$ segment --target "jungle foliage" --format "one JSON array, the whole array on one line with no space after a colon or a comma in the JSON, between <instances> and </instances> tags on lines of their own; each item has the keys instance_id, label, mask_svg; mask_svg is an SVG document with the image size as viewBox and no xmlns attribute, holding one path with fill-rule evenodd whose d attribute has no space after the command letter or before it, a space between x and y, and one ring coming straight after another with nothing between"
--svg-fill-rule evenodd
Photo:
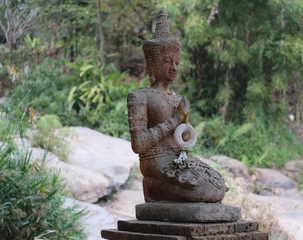
<instances>
[{"instance_id":1,"label":"jungle foliage","mask_svg":"<svg viewBox=\"0 0 303 240\"><path fill-rule=\"evenodd\" d=\"M0 51L0 61L3 66L0 70L2 88L0 94L8 96L14 101L18 102L26 96L35 116L33 122L45 114L58 115L64 126L77 125L88 126L114 136L129 139L125 96L129 92L149 84L142 80L146 74L143 54L141 48L144 40L151 37L154 16L163 5L167 9L172 35L181 40L183 48L180 65L179 78L174 84L173 89L191 99L191 122L197 129L199 140L193 152L205 155L220 153L239 159L250 165L280 167L289 159L302 155L302 150L292 131L285 123L289 114L294 114L296 124L300 124L303 118L303 104L302 63L303 47L302 24L303 2L294 0L237 1L211 0L182 1L174 0L134 0L130 1L114 0L53 0L49 1L35 0L23 0L22 6L36 8L37 16L30 29L16 40L17 49L1 44ZM1 7L1 11L6 11L8 7L14 8L15 5ZM1 42L5 42L5 36L0 34ZM2 17L1 21L5 23L6 19Z\"/></svg>"},{"instance_id":2,"label":"jungle foliage","mask_svg":"<svg viewBox=\"0 0 303 240\"><path fill-rule=\"evenodd\" d=\"M282 167L287 159L296 157L302 154L302 149L289 129L284 123L288 114L294 114L297 123L301 123L302 109L302 75L303 37L302 33L303 23L302 15L303 9L303 1L284 1L278 0L256 1L235 0L185 1L169 0L164 3L157 1L158 5L165 6L169 14L172 29L182 42L183 47L182 74L180 83L190 98L195 116L201 116L200 121L207 118L200 140L200 152L218 152L241 159L253 165Z\"/></svg>"},{"instance_id":3,"label":"jungle foliage","mask_svg":"<svg viewBox=\"0 0 303 240\"><path fill-rule=\"evenodd\" d=\"M64 189L64 184L58 174L60 173L44 169L43 163L32 162L31 153L22 148L16 146L14 140L18 135L24 139L28 119L23 112L24 105L21 103L16 106L9 104L0 105L2 110L0 118L0 124L4 129L1 136L0 150L0 234L2 239L10 239L15 240L26 239L30 240L39 239L79 239L84 239L85 235L81 226L85 212L77 210L77 207L63 207L64 197L67 195Z\"/></svg>"}]
</instances>

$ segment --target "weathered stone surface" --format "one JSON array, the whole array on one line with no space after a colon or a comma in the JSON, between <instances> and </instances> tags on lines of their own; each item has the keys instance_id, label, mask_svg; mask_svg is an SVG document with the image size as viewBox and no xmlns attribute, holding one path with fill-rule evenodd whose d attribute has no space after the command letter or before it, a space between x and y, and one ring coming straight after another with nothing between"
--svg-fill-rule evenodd
<instances>
[{"instance_id":1,"label":"weathered stone surface","mask_svg":"<svg viewBox=\"0 0 303 240\"><path fill-rule=\"evenodd\" d=\"M112 214L116 216L120 219L134 219L135 217L135 205L139 204L143 202L144 202L144 198L142 188L141 186L140 190L135 190L131 189L120 191L118 191L115 195L115 199L112 200L107 203L106 204L105 208Z\"/></svg>"},{"instance_id":2,"label":"weathered stone surface","mask_svg":"<svg viewBox=\"0 0 303 240\"><path fill-rule=\"evenodd\" d=\"M122 231L136 232L145 233L155 233L165 235L172 235L191 236L195 236L204 235L204 230L205 226L203 224L185 223L168 222L150 221L131 220L129 221L118 221L118 229Z\"/></svg>"},{"instance_id":3,"label":"weathered stone surface","mask_svg":"<svg viewBox=\"0 0 303 240\"><path fill-rule=\"evenodd\" d=\"M213 160L211 159L210 159L199 157L199 159L203 162L207 164L213 168L217 169L221 168L221 166Z\"/></svg>"},{"instance_id":4,"label":"weathered stone surface","mask_svg":"<svg viewBox=\"0 0 303 240\"><path fill-rule=\"evenodd\" d=\"M196 236L218 235L227 234L231 234L236 233L240 234L244 232L253 232L258 230L258 223L251 221L239 221L227 223L182 223L170 222L150 221L131 220L127 221L118 221L118 229L122 231L136 232L147 233L154 233L166 235Z\"/></svg>"},{"instance_id":5,"label":"weathered stone surface","mask_svg":"<svg viewBox=\"0 0 303 240\"><path fill-rule=\"evenodd\" d=\"M112 186L110 181L108 177L104 174L85 168L75 165L69 162L64 162L59 160L57 156L50 152L48 152L45 159L45 167L51 169L60 170L60 176L65 179L66 187L76 198L82 201L92 202L96 202L99 197L109 194L115 186ZM45 150L36 148L31 148L32 154L31 161L42 161L43 157L45 154Z\"/></svg>"},{"instance_id":6,"label":"weathered stone surface","mask_svg":"<svg viewBox=\"0 0 303 240\"><path fill-rule=\"evenodd\" d=\"M150 86L128 94L127 100L129 129L131 136L131 142L133 151L140 156L140 168L141 172L144 177L143 182L145 202L161 201L184 202L209 202L214 203L221 202L225 194L229 189L220 173L198 159L190 155L187 155L186 151L193 147L196 141L196 134L194 129L189 123L189 113L190 107L187 98L181 96L170 89L170 84L177 78L179 58L181 49L181 45L177 40L172 38L170 33L166 10L162 7L156 18L156 26L152 39L144 41L143 48L151 83Z\"/></svg>"},{"instance_id":7,"label":"weathered stone surface","mask_svg":"<svg viewBox=\"0 0 303 240\"><path fill-rule=\"evenodd\" d=\"M258 230L259 225L257 224L259 223L255 222L249 221L251 222L243 221L238 221L235 225L234 223L235 228L235 232L239 233L244 232L249 232Z\"/></svg>"},{"instance_id":8,"label":"weathered stone surface","mask_svg":"<svg viewBox=\"0 0 303 240\"><path fill-rule=\"evenodd\" d=\"M193 236L192 240L253 240L253 234L251 233L242 233L240 234L226 234L210 236L194 237Z\"/></svg>"},{"instance_id":9,"label":"weathered stone surface","mask_svg":"<svg viewBox=\"0 0 303 240\"><path fill-rule=\"evenodd\" d=\"M83 226L88 237L84 240L100 240L100 229L105 228L112 228L116 227L116 225L117 219L109 213L103 208L97 205L89 203L83 202L68 198L66 198L64 203L62 207L64 208L77 206L79 210L83 210L87 212L88 212L88 214L84 220L83 222Z\"/></svg>"},{"instance_id":10,"label":"weathered stone surface","mask_svg":"<svg viewBox=\"0 0 303 240\"><path fill-rule=\"evenodd\" d=\"M119 231L114 229L112 230L102 230L101 232L101 236L106 239L113 240L187 240L187 237L183 236L163 235L142 233L138 233L123 231Z\"/></svg>"},{"instance_id":11,"label":"weathered stone surface","mask_svg":"<svg viewBox=\"0 0 303 240\"><path fill-rule=\"evenodd\" d=\"M255 222L240 221L228 223L218 223L214 224L210 223L178 223L154 221L144 221L132 220L130 221L118 221L118 230L102 230L102 237L112 240L115 239L123 240L125 239L134 240L138 239L143 240L175 239L198 240L268 240L268 233L258 231L258 224ZM235 231L239 229L239 232Z\"/></svg>"},{"instance_id":12,"label":"weathered stone surface","mask_svg":"<svg viewBox=\"0 0 303 240\"><path fill-rule=\"evenodd\" d=\"M295 187L296 185L293 180L292 180L284 175L277 171L272 169L262 168L256 168L253 173L259 186L260 190L264 189L279 188L290 189Z\"/></svg>"},{"instance_id":13,"label":"weathered stone surface","mask_svg":"<svg viewBox=\"0 0 303 240\"><path fill-rule=\"evenodd\" d=\"M250 181L250 176L247 168L245 164L242 162L238 160L222 155L217 155L210 157L211 160L216 161L216 162L218 165L227 167L230 172L235 176L233 177L240 177L244 178L249 181Z\"/></svg>"},{"instance_id":14,"label":"weathered stone surface","mask_svg":"<svg viewBox=\"0 0 303 240\"><path fill-rule=\"evenodd\" d=\"M303 169L303 160L291 160L289 161L285 164L285 165L284 169L288 171L295 172L297 172Z\"/></svg>"},{"instance_id":15,"label":"weathered stone surface","mask_svg":"<svg viewBox=\"0 0 303 240\"><path fill-rule=\"evenodd\" d=\"M67 188L78 200L89 202L97 202L99 198L109 194L125 183L129 176L131 167L138 163L138 158L132 153L131 149L130 142L102 134L96 131L82 127L70 127L71 131L75 132L76 137L69 139L72 152L67 161L65 162L59 160L57 156L50 152L49 151L46 157L46 167L60 170L62 176L67 184ZM45 153L44 149L32 148L32 161L41 161Z\"/></svg>"},{"instance_id":16,"label":"weathered stone surface","mask_svg":"<svg viewBox=\"0 0 303 240\"><path fill-rule=\"evenodd\" d=\"M228 223L222 224L223 223L219 224L206 224L205 227L205 235L209 235L224 234L230 234L235 232L235 224L233 223Z\"/></svg>"},{"instance_id":17,"label":"weathered stone surface","mask_svg":"<svg viewBox=\"0 0 303 240\"><path fill-rule=\"evenodd\" d=\"M303 170L303 160L292 160L287 162L284 168L284 173L288 176L292 178L294 178L298 180L301 178L300 174Z\"/></svg>"},{"instance_id":18,"label":"weathered stone surface","mask_svg":"<svg viewBox=\"0 0 303 240\"><path fill-rule=\"evenodd\" d=\"M84 169L92 170L98 173L102 173L110 178L111 184L113 185L119 186L125 183L129 176L130 170L133 165L138 163L138 157L132 153L130 142L122 139L112 137L84 127L70 127L71 131L75 132L77 137L73 138L70 143L72 150L72 152L68 159L69 162Z\"/></svg>"},{"instance_id":19,"label":"weathered stone surface","mask_svg":"<svg viewBox=\"0 0 303 240\"><path fill-rule=\"evenodd\" d=\"M268 234L269 233L261 232L254 232L253 235L253 240L267 240L269 239Z\"/></svg>"},{"instance_id":20,"label":"weathered stone surface","mask_svg":"<svg viewBox=\"0 0 303 240\"><path fill-rule=\"evenodd\" d=\"M147 202L147 203L136 205L136 215L137 219L142 220L170 221L173 222L202 222L235 221L240 219L241 208L237 207L229 206L219 203L183 203L161 202Z\"/></svg>"}]
</instances>

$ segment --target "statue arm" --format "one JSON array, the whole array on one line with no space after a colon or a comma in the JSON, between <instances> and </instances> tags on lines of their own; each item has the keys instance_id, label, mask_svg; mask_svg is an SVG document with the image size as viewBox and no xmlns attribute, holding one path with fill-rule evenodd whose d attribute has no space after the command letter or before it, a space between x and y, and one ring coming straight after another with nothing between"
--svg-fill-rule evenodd
<instances>
[{"instance_id":1,"label":"statue arm","mask_svg":"<svg viewBox=\"0 0 303 240\"><path fill-rule=\"evenodd\" d=\"M141 94L137 92L135 93L130 93L127 99L128 113L129 129L131 136L131 142L132 148L135 153L144 153L149 150L152 146L157 144L160 141L167 136L172 133L179 124L173 117L168 119L152 128L147 127L148 120L147 113L147 105L146 98L145 94Z\"/></svg>"}]
</instances>

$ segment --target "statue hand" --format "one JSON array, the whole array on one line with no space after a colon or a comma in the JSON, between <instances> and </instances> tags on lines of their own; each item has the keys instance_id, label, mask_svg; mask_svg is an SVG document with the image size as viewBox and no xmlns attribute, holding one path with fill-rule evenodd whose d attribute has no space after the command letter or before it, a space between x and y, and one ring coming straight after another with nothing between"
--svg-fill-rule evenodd
<instances>
[{"instance_id":1,"label":"statue hand","mask_svg":"<svg viewBox=\"0 0 303 240\"><path fill-rule=\"evenodd\" d=\"M190 105L188 100L187 97L183 96L180 102L181 103L179 103L183 110L185 114L188 114L190 111Z\"/></svg>"},{"instance_id":2,"label":"statue hand","mask_svg":"<svg viewBox=\"0 0 303 240\"><path fill-rule=\"evenodd\" d=\"M185 122L185 121L188 116L190 110L189 106L189 102L187 98L186 97L182 97L182 98L177 109L176 107L174 110L173 119L176 123L178 125ZM180 108L181 106L181 110Z\"/></svg>"}]
</instances>

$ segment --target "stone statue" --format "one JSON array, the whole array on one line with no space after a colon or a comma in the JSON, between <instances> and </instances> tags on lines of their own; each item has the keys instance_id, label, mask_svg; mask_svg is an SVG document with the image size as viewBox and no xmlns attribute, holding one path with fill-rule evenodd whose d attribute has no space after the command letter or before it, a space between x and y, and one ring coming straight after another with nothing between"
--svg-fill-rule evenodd
<instances>
[{"instance_id":1,"label":"stone statue","mask_svg":"<svg viewBox=\"0 0 303 240\"><path fill-rule=\"evenodd\" d=\"M221 202L228 188L225 184L223 177L215 170L195 157L188 155L188 149L194 145L196 136L194 130L188 122L189 110L189 103L187 99L177 94L169 88L170 84L176 79L178 71L179 58L181 47L180 43L171 37L168 24L166 10L162 8L157 17L156 30L151 40L145 41L143 48L150 80L150 86L133 93L129 94L127 99L128 111L129 130L131 135L131 142L133 151L139 154L140 160L140 170L144 177L143 182L144 197L146 202L161 201L186 202L207 202L212 203Z\"/></svg>"}]
</instances>

